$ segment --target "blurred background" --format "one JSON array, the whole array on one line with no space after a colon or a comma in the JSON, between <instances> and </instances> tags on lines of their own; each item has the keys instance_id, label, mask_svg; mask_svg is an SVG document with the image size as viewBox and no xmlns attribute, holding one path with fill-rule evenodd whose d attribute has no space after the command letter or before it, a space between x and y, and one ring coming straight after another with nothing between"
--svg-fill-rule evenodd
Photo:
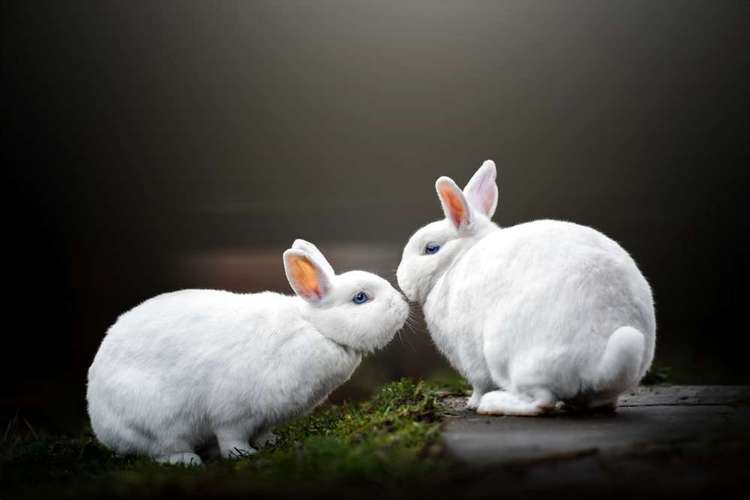
<instances>
[{"instance_id":1,"label":"blurred background","mask_svg":"<svg viewBox=\"0 0 750 500\"><path fill-rule=\"evenodd\" d=\"M463 185L484 159L493 158L499 167L500 205L495 219L502 227L540 218L564 219L595 227L621 243L631 253L654 288L658 318L657 366L672 368L673 381L691 383L737 383L750 381L744 290L748 279L748 212L750 169L750 1L569 1L432 2L427 0L360 2L310 2L2 2L2 154L4 181L5 325L0 353L0 411L8 415L20 411L60 426L80 425L84 414L85 373L106 330L121 313L155 294L182 288L225 288L243 293L271 289L289 294L280 255L298 236L317 242L339 271L362 267L393 279L402 246L416 228L442 216L432 185L439 175L450 175ZM425 377L451 374L419 323L366 363L335 398L363 397L379 383L402 376Z\"/></svg>"}]
</instances>

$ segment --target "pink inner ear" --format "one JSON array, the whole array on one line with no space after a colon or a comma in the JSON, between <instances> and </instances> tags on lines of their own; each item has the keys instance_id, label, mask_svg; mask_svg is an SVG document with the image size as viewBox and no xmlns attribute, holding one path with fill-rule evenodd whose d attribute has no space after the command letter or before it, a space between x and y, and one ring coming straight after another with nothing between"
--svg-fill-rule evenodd
<instances>
[{"instance_id":1,"label":"pink inner ear","mask_svg":"<svg viewBox=\"0 0 750 500\"><path fill-rule=\"evenodd\" d=\"M323 297L319 282L317 271L308 259L294 256L291 260L292 264L291 269L291 274L301 293L307 297L319 299Z\"/></svg>"},{"instance_id":2,"label":"pink inner ear","mask_svg":"<svg viewBox=\"0 0 750 500\"><path fill-rule=\"evenodd\" d=\"M458 226L464 221L465 213L465 208L461 199L449 186L439 188L441 197L445 202L447 206L450 218L455 225Z\"/></svg>"},{"instance_id":3,"label":"pink inner ear","mask_svg":"<svg viewBox=\"0 0 750 500\"><path fill-rule=\"evenodd\" d=\"M492 209L494 198L494 181L488 176L482 179L477 188L480 206L484 213L488 215Z\"/></svg>"}]
</instances>

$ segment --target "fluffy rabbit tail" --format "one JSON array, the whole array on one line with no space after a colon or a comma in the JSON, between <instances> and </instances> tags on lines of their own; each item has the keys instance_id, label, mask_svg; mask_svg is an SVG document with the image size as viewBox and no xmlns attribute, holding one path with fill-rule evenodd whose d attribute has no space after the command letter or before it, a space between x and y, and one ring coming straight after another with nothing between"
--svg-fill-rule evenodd
<instances>
[{"instance_id":1,"label":"fluffy rabbit tail","mask_svg":"<svg viewBox=\"0 0 750 500\"><path fill-rule=\"evenodd\" d=\"M639 330L629 326L625 326L617 329L609 339L595 374L594 388L597 392L610 393L620 393L633 387L638 383L641 375L641 368L645 351L645 337Z\"/></svg>"}]
</instances>

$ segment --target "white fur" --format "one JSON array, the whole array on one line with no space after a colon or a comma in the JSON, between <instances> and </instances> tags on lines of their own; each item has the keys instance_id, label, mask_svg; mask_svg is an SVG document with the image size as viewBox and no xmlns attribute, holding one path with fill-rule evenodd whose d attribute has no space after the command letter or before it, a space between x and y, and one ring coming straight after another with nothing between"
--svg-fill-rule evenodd
<instances>
[{"instance_id":1,"label":"white fur","mask_svg":"<svg viewBox=\"0 0 750 500\"><path fill-rule=\"evenodd\" d=\"M315 408L335 388L348 380L364 354L387 344L402 326L408 314L408 304L384 279L358 270L337 275L315 246L299 239L284 255L288 276L291 256L303 256L313 262L319 279L328 281L328 289L322 299L311 301L275 293L238 294L214 290L187 290L159 295L124 313L108 331L88 373L88 408L93 429L99 441L120 454L144 454L169 463L202 463L194 449L215 438L224 457L239 456L256 452L249 442L260 446L272 439L271 427ZM360 291L366 291L372 300L357 306L351 298Z\"/></svg>"},{"instance_id":2,"label":"white fur","mask_svg":"<svg viewBox=\"0 0 750 500\"><path fill-rule=\"evenodd\" d=\"M567 222L540 220L502 229L491 221L497 201L494 163L487 161L477 172L463 192L448 178L442 177L435 183L447 218L429 224L417 231L405 246L397 274L399 285L410 300L421 302L432 340L457 370L472 384L474 391L468 406L486 414L537 415L563 404L587 407L614 405L619 394L636 385L650 367L654 354L656 325L651 289L630 255L615 242L591 228ZM441 249L432 256L424 253L426 243L440 243Z\"/></svg>"}]
</instances>

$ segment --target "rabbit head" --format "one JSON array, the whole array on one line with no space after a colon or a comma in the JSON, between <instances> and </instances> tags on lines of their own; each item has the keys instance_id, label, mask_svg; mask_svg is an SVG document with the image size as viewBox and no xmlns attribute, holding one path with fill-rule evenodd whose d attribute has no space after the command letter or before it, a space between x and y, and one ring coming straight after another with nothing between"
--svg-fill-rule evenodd
<instances>
[{"instance_id":1,"label":"rabbit head","mask_svg":"<svg viewBox=\"0 0 750 500\"><path fill-rule=\"evenodd\" d=\"M443 176L437 179L435 187L445 215L445 219L428 224L413 234L405 246L397 273L398 284L409 300L423 303L436 282L450 267L456 258L472 246L489 232L498 228L491 220L496 208L498 199L498 189L496 183L496 168L493 161L487 160L475 173L462 191L451 178Z\"/></svg>"},{"instance_id":2,"label":"rabbit head","mask_svg":"<svg viewBox=\"0 0 750 500\"><path fill-rule=\"evenodd\" d=\"M291 248L284 252L283 258L286 275L293 290L303 301L302 312L306 318L322 335L343 346L362 352L368 352L384 347L403 326L408 316L408 304L400 293L385 280L374 274L361 271L352 271L336 275L331 265L315 245L303 240L296 240Z\"/></svg>"}]
</instances>

